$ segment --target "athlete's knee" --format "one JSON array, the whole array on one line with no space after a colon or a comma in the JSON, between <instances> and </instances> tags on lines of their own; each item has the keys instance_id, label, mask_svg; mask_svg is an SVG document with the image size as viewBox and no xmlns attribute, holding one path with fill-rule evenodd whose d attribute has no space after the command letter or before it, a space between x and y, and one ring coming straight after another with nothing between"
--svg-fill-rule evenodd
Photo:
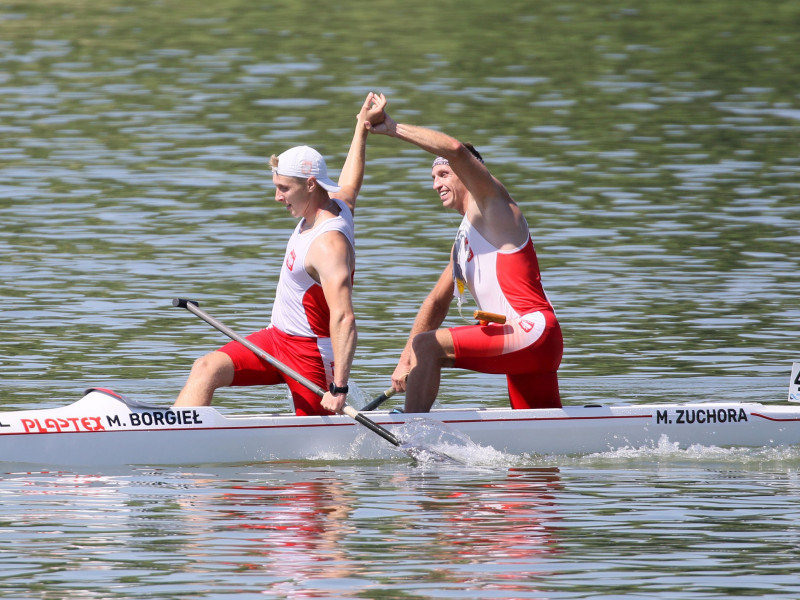
<instances>
[{"instance_id":1,"label":"athlete's knee","mask_svg":"<svg viewBox=\"0 0 800 600\"><path fill-rule=\"evenodd\" d=\"M428 331L417 334L412 341L412 348L417 360L417 364L424 363L429 361L441 364L447 362L448 354L446 349L438 338L436 331Z\"/></svg>"},{"instance_id":2,"label":"athlete's knee","mask_svg":"<svg viewBox=\"0 0 800 600\"><path fill-rule=\"evenodd\" d=\"M219 352L212 352L201 357L195 360L190 373L190 377L216 387L229 384L228 379L232 378L233 371L231 359L226 354Z\"/></svg>"},{"instance_id":3,"label":"athlete's knee","mask_svg":"<svg viewBox=\"0 0 800 600\"><path fill-rule=\"evenodd\" d=\"M210 353L196 359L193 364L191 370L191 374L197 377L204 377L213 371L213 364Z\"/></svg>"}]
</instances>

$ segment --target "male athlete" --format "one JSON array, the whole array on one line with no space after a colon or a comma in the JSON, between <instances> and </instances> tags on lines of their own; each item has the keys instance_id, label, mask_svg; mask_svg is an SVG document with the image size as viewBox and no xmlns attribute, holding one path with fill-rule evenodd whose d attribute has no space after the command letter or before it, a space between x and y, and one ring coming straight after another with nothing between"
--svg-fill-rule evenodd
<instances>
[{"instance_id":1,"label":"male athlete","mask_svg":"<svg viewBox=\"0 0 800 600\"><path fill-rule=\"evenodd\" d=\"M287 245L274 301L270 326L246 338L283 363L328 391L322 398L268 364L237 342L232 342L196 360L174 406L199 406L211 404L214 391L223 386L273 385L286 382L291 392L297 415L331 414L343 409L348 391L348 381L357 341L356 323L352 303L352 285L355 265L353 212L363 180L368 119L382 116L384 99L369 93L357 117L357 126L337 185L328 177L326 163L317 151L307 146L294 147L271 159L276 201L284 205L292 216L300 220Z\"/></svg>"},{"instance_id":2,"label":"male athlete","mask_svg":"<svg viewBox=\"0 0 800 600\"><path fill-rule=\"evenodd\" d=\"M437 397L442 367L457 367L481 372L506 374L511 408L548 408L561 406L557 376L563 350L562 334L552 306L542 287L538 262L527 223L521 211L502 184L490 174L477 150L441 132L421 127L394 122L384 110L383 119L373 119L367 125L372 131L412 143L437 157L432 166L433 188L438 194L444 207L455 210L463 216L452 250L450 262L421 307L392 378L394 390L406 392L405 412L428 412ZM481 310L506 316L506 324L482 324L440 329L454 295L462 302L466 285Z\"/></svg>"}]
</instances>

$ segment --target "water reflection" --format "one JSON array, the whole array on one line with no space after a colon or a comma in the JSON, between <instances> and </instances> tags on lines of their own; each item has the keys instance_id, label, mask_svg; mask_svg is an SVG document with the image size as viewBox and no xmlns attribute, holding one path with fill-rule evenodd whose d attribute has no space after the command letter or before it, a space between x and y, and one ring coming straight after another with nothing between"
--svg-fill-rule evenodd
<instances>
[{"instance_id":1,"label":"water reflection","mask_svg":"<svg viewBox=\"0 0 800 600\"><path fill-rule=\"evenodd\" d=\"M276 592L286 593L291 597L306 597L298 591L310 587L309 582L318 579L346 578L356 575L358 569L349 559L344 543L356 530L349 520L356 497L347 484L333 473L309 480L306 475L303 480L260 484L242 484L231 486L230 491L214 499L213 528L225 537L232 537L237 541L225 548L239 570L255 571L279 579L271 588ZM188 554L194 558L207 557L190 550Z\"/></svg>"},{"instance_id":2,"label":"water reflection","mask_svg":"<svg viewBox=\"0 0 800 600\"><path fill-rule=\"evenodd\" d=\"M537 572L538 557L558 554L558 517L555 509L557 493L563 489L558 468L518 468L508 470L506 477L487 482L466 483L458 490L451 490L447 493L432 493L430 498L420 503L420 509L439 522L436 538L437 555L430 558L440 561L444 558L454 564L493 564L495 572L507 569L517 571L523 563L522 570L529 574ZM438 553L445 548L450 549L443 555Z\"/></svg>"},{"instance_id":3,"label":"water reflection","mask_svg":"<svg viewBox=\"0 0 800 600\"><path fill-rule=\"evenodd\" d=\"M510 469L507 475L473 482L429 472L425 476L412 472L381 476L374 472L348 470L345 475L322 471L284 472L263 482L233 484L222 495L185 501L182 510L212 525L198 546L189 545L182 552L196 563L220 560L250 577L266 578L268 591L288 597L327 597L338 581L348 579L348 589L369 589L377 583L397 591L435 580L443 588L467 591L479 579L488 578L485 589L523 592L532 590L528 578L542 568L539 557L557 554L558 517L554 514L555 496L562 488L558 468ZM222 550L217 543L210 553L207 545L220 536L225 540ZM492 565L488 571L469 569L465 565Z\"/></svg>"},{"instance_id":4,"label":"water reflection","mask_svg":"<svg viewBox=\"0 0 800 600\"><path fill-rule=\"evenodd\" d=\"M731 583L749 591L768 584L775 598L791 598L798 590L786 557L797 542L796 514L786 508L794 505L799 488L793 469L798 456L765 455L743 463L734 456L707 454L666 458L660 454L581 458L560 466L495 469L427 469L339 463L335 469L315 462L218 468L204 472L139 469L106 474L40 471L4 473L0 482L0 530L16 550L2 559L7 591L46 590L67 595L78 590L96 597L134 597L165 586L179 594L209 597L232 592L295 597L353 597L357 595L448 593L464 597L479 593L512 596L600 593L661 594L670 587L724 596ZM729 581L731 567L740 575Z\"/></svg>"},{"instance_id":5,"label":"water reflection","mask_svg":"<svg viewBox=\"0 0 800 600\"><path fill-rule=\"evenodd\" d=\"M561 488L558 468L512 469L506 477L481 478L475 482L433 471L380 474L379 470L346 468L336 472L311 467L299 471L279 469L267 475L251 472L228 478L213 474L148 471L116 476L68 473L6 473L2 487L6 496L28 501L6 505L0 520L16 523L14 537L26 550L18 569L27 570L35 582L46 562L54 559L76 573L137 563L128 583L152 585L176 573L196 574L200 585L201 573L217 573L217 586L227 587L238 577L276 593L294 597L314 596L314 589L324 589L336 580L353 579L347 588L359 587L358 579L375 577L385 585L403 573L405 581L425 581L432 570L443 584L463 589L475 576L465 577L461 564L496 565L489 571L502 580L520 578L519 565L536 565L537 556L554 552L557 520L554 514L554 496ZM58 568L41 572L62 585L69 585ZM93 590L112 583L108 578L96 578ZM88 564L78 549L93 548ZM394 555L393 576L383 572ZM500 587L513 590L513 580ZM182 587L188 590L196 585L187 581ZM54 528L62 533L58 536L48 535Z\"/></svg>"}]
</instances>

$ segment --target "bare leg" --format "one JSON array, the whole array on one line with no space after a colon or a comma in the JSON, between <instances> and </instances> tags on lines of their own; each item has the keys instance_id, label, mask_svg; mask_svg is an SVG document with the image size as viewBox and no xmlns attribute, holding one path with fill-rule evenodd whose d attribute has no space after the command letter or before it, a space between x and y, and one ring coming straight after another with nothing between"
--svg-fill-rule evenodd
<instances>
[{"instance_id":1,"label":"bare leg","mask_svg":"<svg viewBox=\"0 0 800 600\"><path fill-rule=\"evenodd\" d=\"M455 361L453 342L450 332L446 329L420 333L413 339L412 346L414 356L412 360L413 366L409 374L406 390L405 412L429 412L431 407L437 396L439 388L442 368L453 366Z\"/></svg>"},{"instance_id":2,"label":"bare leg","mask_svg":"<svg viewBox=\"0 0 800 600\"><path fill-rule=\"evenodd\" d=\"M196 360L185 385L173 406L207 406L211 405L214 392L217 388L230 385L234 376L234 367L233 362L227 354L215 351L208 354Z\"/></svg>"}]
</instances>

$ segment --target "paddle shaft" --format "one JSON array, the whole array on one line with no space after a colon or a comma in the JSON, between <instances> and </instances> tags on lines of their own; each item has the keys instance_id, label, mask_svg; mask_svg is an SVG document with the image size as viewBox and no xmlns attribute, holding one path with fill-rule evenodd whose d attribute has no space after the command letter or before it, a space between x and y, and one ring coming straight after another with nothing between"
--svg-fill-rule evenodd
<instances>
[{"instance_id":1,"label":"paddle shaft","mask_svg":"<svg viewBox=\"0 0 800 600\"><path fill-rule=\"evenodd\" d=\"M231 329L218 320L199 308L199 304L195 301L176 298L173 301L173 306L185 308L218 330L239 343L292 379L309 389L321 397L325 395L325 390L307 378L301 375ZM345 405L342 409L344 413L394 445L400 446L399 440L389 431L371 420L349 405Z\"/></svg>"},{"instance_id":2,"label":"paddle shaft","mask_svg":"<svg viewBox=\"0 0 800 600\"><path fill-rule=\"evenodd\" d=\"M393 388L389 388L369 403L364 406L362 410L367 411L375 410L379 406L388 399L394 396L397 391ZM409 373L407 373L403 376L403 380L407 380Z\"/></svg>"},{"instance_id":3,"label":"paddle shaft","mask_svg":"<svg viewBox=\"0 0 800 600\"><path fill-rule=\"evenodd\" d=\"M374 410L378 407L384 402L390 398L396 393L393 388L389 388L363 407L362 411L370 411Z\"/></svg>"}]
</instances>

